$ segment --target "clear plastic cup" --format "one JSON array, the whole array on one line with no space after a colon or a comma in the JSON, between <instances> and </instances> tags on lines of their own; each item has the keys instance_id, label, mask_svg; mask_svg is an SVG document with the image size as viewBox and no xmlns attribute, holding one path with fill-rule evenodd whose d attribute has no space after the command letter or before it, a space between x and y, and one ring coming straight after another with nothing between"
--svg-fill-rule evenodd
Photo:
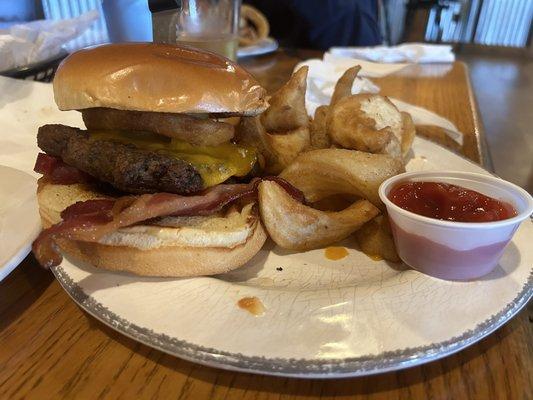
<instances>
[{"instance_id":1,"label":"clear plastic cup","mask_svg":"<svg viewBox=\"0 0 533 400\"><path fill-rule=\"evenodd\" d=\"M533 211L533 199L527 191L513 184L490 175L465 172L443 171L441 172L411 172L394 176L383 182L379 189L379 196L386 206L388 212L394 239L399 257L408 265L419 271L438 278L450 280L465 280L477 278L487 274L496 267L507 245L523 220L529 217ZM391 202L388 196L392 188L401 183L418 181L449 183L473 190L510 204L518 211L516 216L505 220L479 223L459 222L439 220L419 215L403 209Z\"/></svg>"}]
</instances>

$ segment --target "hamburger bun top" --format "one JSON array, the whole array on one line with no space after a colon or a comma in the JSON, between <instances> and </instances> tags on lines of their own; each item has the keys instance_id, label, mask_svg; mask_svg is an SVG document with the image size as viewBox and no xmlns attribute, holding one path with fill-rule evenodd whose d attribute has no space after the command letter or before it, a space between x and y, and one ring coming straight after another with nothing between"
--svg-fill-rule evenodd
<instances>
[{"instance_id":1,"label":"hamburger bun top","mask_svg":"<svg viewBox=\"0 0 533 400\"><path fill-rule=\"evenodd\" d=\"M245 70L234 62L216 54L183 46L149 43L125 43L123 44L109 44L78 51L69 56L60 64L53 82L55 100L60 110L78 110L96 107L105 107L123 110L178 113L225 113L251 116L261 113L267 106L265 89Z\"/></svg>"}]
</instances>

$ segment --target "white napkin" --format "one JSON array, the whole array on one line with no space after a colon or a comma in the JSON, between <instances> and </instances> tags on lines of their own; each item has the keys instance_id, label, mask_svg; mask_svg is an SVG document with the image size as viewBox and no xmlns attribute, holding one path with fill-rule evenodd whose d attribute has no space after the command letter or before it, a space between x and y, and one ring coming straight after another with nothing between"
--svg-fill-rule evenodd
<instances>
[{"instance_id":1,"label":"white napkin","mask_svg":"<svg viewBox=\"0 0 533 400\"><path fill-rule=\"evenodd\" d=\"M451 45L421 44L423 43L409 43L396 46L354 47L333 47L328 51L332 54L338 56L363 59L376 62L387 63L398 63L402 62L413 63L449 63L455 61L455 57Z\"/></svg>"},{"instance_id":2,"label":"white napkin","mask_svg":"<svg viewBox=\"0 0 533 400\"><path fill-rule=\"evenodd\" d=\"M37 131L39 126L50 123L59 123L77 127L83 127L81 113L74 111L59 111L54 101L52 85L44 83L14 79L0 76L0 125L3 129L0 133L0 164L21 170L37 177L40 176L33 171L36 156L39 151L36 141Z\"/></svg>"},{"instance_id":3,"label":"white napkin","mask_svg":"<svg viewBox=\"0 0 533 400\"><path fill-rule=\"evenodd\" d=\"M48 59L60 53L63 45L73 39L79 36L97 20L99 15L97 10L92 10L75 18L57 21L47 20L43 20L35 21L24 24L13 25L9 30L9 34L0 35L0 71L34 63Z\"/></svg>"},{"instance_id":4,"label":"white napkin","mask_svg":"<svg viewBox=\"0 0 533 400\"><path fill-rule=\"evenodd\" d=\"M463 146L463 135L451 121L427 109L407 103L395 98L389 98L391 101L401 111L409 113L412 117L415 125L429 125L441 127L449 137L460 145Z\"/></svg>"},{"instance_id":5,"label":"white napkin","mask_svg":"<svg viewBox=\"0 0 533 400\"><path fill-rule=\"evenodd\" d=\"M352 87L352 93L378 93L381 89L369 79L359 77L363 75L377 77L400 70L408 64L388 65L392 68L382 68L383 64L368 62L361 62L361 60L347 59L343 57L332 56L326 53L323 60L317 59L310 59L297 64L294 71L306 64L309 68L306 97L306 108L309 116L313 117L317 106L329 104L337 80L341 77L345 70L355 65L361 65L362 68ZM463 135L451 121L424 108L407 103L400 100L391 98L392 102L402 111L408 112L413 118L415 125L431 125L441 127L449 137L461 145L463 144Z\"/></svg>"},{"instance_id":6,"label":"white napkin","mask_svg":"<svg viewBox=\"0 0 533 400\"><path fill-rule=\"evenodd\" d=\"M347 69L353 66L358 65L362 67L358 75L359 76L372 78L381 77L397 72L410 65L407 63L380 63L369 61L359 58L347 57L340 55L334 54L330 52L326 52L322 60L326 63L335 65L340 72L341 75Z\"/></svg>"},{"instance_id":7,"label":"white napkin","mask_svg":"<svg viewBox=\"0 0 533 400\"><path fill-rule=\"evenodd\" d=\"M345 71L347 69L356 64L328 62L318 59L309 59L296 65L294 71L303 66L308 66L309 68L307 83L306 102L306 107L309 115L313 116L316 108L321 105L328 104L333 93L335 84ZM368 79L358 76L354 82L351 92L355 94L364 92L369 93L375 93L379 92L380 88Z\"/></svg>"}]
</instances>

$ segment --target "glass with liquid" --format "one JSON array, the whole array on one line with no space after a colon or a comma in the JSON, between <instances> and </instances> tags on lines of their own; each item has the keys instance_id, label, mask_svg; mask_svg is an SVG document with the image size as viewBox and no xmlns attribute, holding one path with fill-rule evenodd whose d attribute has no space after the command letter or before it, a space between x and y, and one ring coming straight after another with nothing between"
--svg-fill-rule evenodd
<instances>
[{"instance_id":1,"label":"glass with liquid","mask_svg":"<svg viewBox=\"0 0 533 400\"><path fill-rule=\"evenodd\" d=\"M233 60L237 58L239 16L241 0L182 0L176 26L176 36L178 44L183 44L217 53Z\"/></svg>"}]
</instances>

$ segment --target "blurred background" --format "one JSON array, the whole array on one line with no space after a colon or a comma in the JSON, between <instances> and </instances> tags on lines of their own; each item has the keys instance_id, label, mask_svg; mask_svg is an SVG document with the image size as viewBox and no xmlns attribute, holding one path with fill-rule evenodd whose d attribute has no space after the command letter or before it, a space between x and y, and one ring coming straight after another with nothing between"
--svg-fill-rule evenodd
<instances>
[{"instance_id":1,"label":"blurred background","mask_svg":"<svg viewBox=\"0 0 533 400\"><path fill-rule=\"evenodd\" d=\"M530 45L533 0L244 0L243 3L253 5L262 12L270 22L271 34L283 46L326 50L333 46L367 46L381 44L393 45L403 42L424 42L468 44L525 48ZM71 49L109 41L105 15L102 11L102 0L0 0L0 29L5 29L14 24L39 19L54 20L72 18L94 9L100 11L100 18L87 32L67 46ZM124 14L148 11L147 0L104 0L104 3L118 3Z\"/></svg>"},{"instance_id":2,"label":"blurred background","mask_svg":"<svg viewBox=\"0 0 533 400\"><path fill-rule=\"evenodd\" d=\"M533 103L533 92L531 83L533 79L531 25L533 14L533 0L243 0L244 4L252 5L263 13L270 26L270 34L281 47L326 50L333 46L357 46L392 45L407 42L452 43L458 60L466 62L470 68L470 74L481 112L496 173L533 191L533 133L530 127L532 123L530 110ZM82 35L68 42L64 47L67 53L90 45L125 39L116 32L118 26L134 40L151 40L151 15L146 0L0 0L0 38L13 25L40 19L51 20L69 19L94 10L99 11L96 20Z\"/></svg>"}]
</instances>

